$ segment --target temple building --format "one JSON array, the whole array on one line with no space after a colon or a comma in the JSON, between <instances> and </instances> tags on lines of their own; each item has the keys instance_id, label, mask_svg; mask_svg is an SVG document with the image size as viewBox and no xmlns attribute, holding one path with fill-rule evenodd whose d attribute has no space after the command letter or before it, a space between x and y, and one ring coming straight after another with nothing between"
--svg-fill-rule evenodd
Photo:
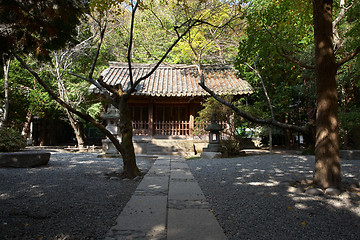
<instances>
[{"instance_id":1,"label":"temple building","mask_svg":"<svg viewBox=\"0 0 360 240\"><path fill-rule=\"evenodd\" d=\"M134 135L139 136L161 137L164 136L179 136L192 137L195 126L194 119L201 108L201 102L210 95L199 86L200 77L196 66L180 65L167 65L163 64L147 79L143 81L138 85L134 94L129 100L129 104L132 114ZM203 69L206 85L218 95L227 95L240 96L252 94L253 90L249 83L237 77L234 69L229 66L204 66ZM110 66L102 74L104 82L112 86L120 84L124 90L130 86L128 64L114 62L110 62ZM149 72L153 65L145 64L132 64L133 75L135 80Z\"/></svg>"}]
</instances>

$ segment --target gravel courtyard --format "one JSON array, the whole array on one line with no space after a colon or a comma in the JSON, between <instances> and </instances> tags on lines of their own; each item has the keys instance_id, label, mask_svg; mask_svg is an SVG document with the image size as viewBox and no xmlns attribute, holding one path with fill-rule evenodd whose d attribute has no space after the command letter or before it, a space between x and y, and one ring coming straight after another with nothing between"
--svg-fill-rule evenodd
<instances>
[{"instance_id":1,"label":"gravel courtyard","mask_svg":"<svg viewBox=\"0 0 360 240\"><path fill-rule=\"evenodd\" d=\"M97 153L72 153L52 152L49 164L43 167L22 169L8 168L0 168L0 240L11 239L33 240L42 239L102 239L105 234L115 222L117 217L132 195L141 179L133 180L120 180L108 179L104 174L116 171L120 172L122 168L122 159L112 158L97 158ZM138 157L138 166L142 172L146 172L152 165L154 160Z\"/></svg>"},{"instance_id":2,"label":"gravel courtyard","mask_svg":"<svg viewBox=\"0 0 360 240\"><path fill-rule=\"evenodd\" d=\"M206 160L200 159L186 161L208 200L214 213L229 239L359 239L360 233L360 160L342 160L343 182L353 190L337 196L322 195L315 196L300 192L301 180L312 178L314 166L314 157L285 154L267 154L243 157ZM22 169L0 168L0 239L101 239L113 224L141 180L117 180L106 178L105 173L121 171L122 159L98 158L96 153L74 153L52 152L51 160L46 167ZM152 165L155 159L138 157L139 168L145 173Z\"/></svg>"},{"instance_id":3,"label":"gravel courtyard","mask_svg":"<svg viewBox=\"0 0 360 240\"><path fill-rule=\"evenodd\" d=\"M327 195L315 196L303 193L299 188L302 179L312 179L315 160L313 156L304 156L279 154L263 155L236 158L230 158L207 160L192 160L186 161L211 205L214 213L230 240L241 239L341 239L360 239L360 191L359 187L360 179L360 160L342 160L342 166L343 181L348 186L352 186L351 192L346 192L339 196L331 196Z\"/></svg>"}]
</instances>

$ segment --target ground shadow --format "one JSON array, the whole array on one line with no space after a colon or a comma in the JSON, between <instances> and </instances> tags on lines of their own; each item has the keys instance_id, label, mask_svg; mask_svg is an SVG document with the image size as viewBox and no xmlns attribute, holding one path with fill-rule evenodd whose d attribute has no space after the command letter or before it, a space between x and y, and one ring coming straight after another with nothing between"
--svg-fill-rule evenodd
<instances>
[{"instance_id":1,"label":"ground shadow","mask_svg":"<svg viewBox=\"0 0 360 240\"><path fill-rule=\"evenodd\" d=\"M289 182L304 179L312 179L315 160L313 156L277 155L263 155L238 158L207 160L196 160L188 161L191 170L198 181L212 208L229 239L358 239L360 232L360 193L356 192L338 197L325 195L321 196L312 196L297 192L295 187L289 187ZM360 183L360 161L353 161L343 160L342 165L343 182Z\"/></svg>"},{"instance_id":2,"label":"ground shadow","mask_svg":"<svg viewBox=\"0 0 360 240\"><path fill-rule=\"evenodd\" d=\"M97 158L97 154L89 153L59 153L53 152L49 164L43 167L18 169L12 168L0 169L0 239L97 239L102 237L115 222L117 217L132 195L140 181L126 180L110 180L103 174L114 171L122 172L122 160L114 158ZM139 168L145 172L151 167L153 160L139 158L138 162Z\"/></svg>"}]
</instances>

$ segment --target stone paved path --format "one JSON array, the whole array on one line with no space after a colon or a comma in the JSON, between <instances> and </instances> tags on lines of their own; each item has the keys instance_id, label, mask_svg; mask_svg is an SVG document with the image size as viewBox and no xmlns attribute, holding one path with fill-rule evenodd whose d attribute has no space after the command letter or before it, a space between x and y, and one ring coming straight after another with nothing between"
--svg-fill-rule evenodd
<instances>
[{"instance_id":1,"label":"stone paved path","mask_svg":"<svg viewBox=\"0 0 360 240\"><path fill-rule=\"evenodd\" d=\"M177 156L160 156L138 186L134 194L118 218L115 226L110 229L106 235L105 240L121 239L164 239L173 240L184 239L188 240L209 239L219 240L226 239L222 229L218 223L215 217L211 212L204 195L189 169L189 168L183 157Z\"/></svg>"}]
</instances>

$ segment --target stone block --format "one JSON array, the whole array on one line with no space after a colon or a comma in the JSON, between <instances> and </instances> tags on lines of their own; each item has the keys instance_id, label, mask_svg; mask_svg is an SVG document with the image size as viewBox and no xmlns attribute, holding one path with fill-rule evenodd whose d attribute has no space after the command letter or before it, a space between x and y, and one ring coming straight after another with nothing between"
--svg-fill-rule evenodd
<instances>
[{"instance_id":1,"label":"stone block","mask_svg":"<svg viewBox=\"0 0 360 240\"><path fill-rule=\"evenodd\" d=\"M146 175L136 189L135 194L145 196L164 196L168 194L169 187L168 183L169 179L169 176L158 176Z\"/></svg>"},{"instance_id":2,"label":"stone block","mask_svg":"<svg viewBox=\"0 0 360 240\"><path fill-rule=\"evenodd\" d=\"M173 209L169 209L168 218L168 230L167 239L170 240L181 240L179 239L194 240L204 239L211 240L223 240L227 239L222 229L213 214L207 209L185 209L181 210Z\"/></svg>"},{"instance_id":3,"label":"stone block","mask_svg":"<svg viewBox=\"0 0 360 240\"><path fill-rule=\"evenodd\" d=\"M315 196L319 196L324 194L323 190L319 188L310 188L306 190L305 193L311 195Z\"/></svg>"},{"instance_id":4,"label":"stone block","mask_svg":"<svg viewBox=\"0 0 360 240\"><path fill-rule=\"evenodd\" d=\"M168 199L171 200L205 200L205 197L202 191L197 182L186 182L170 181L170 185Z\"/></svg>"},{"instance_id":5,"label":"stone block","mask_svg":"<svg viewBox=\"0 0 360 240\"><path fill-rule=\"evenodd\" d=\"M178 169L173 169L171 172L171 179L176 179L180 180L180 179L184 181L190 181L194 180L194 176L192 174L190 170Z\"/></svg>"},{"instance_id":6,"label":"stone block","mask_svg":"<svg viewBox=\"0 0 360 240\"><path fill-rule=\"evenodd\" d=\"M329 187L331 188L327 188L325 191L325 194L333 196L339 196L341 193L342 192L338 189L333 187Z\"/></svg>"},{"instance_id":7,"label":"stone block","mask_svg":"<svg viewBox=\"0 0 360 240\"><path fill-rule=\"evenodd\" d=\"M0 167L5 167L24 168L33 167L45 165L49 162L50 158L50 152L40 151L22 151L18 152L6 152L0 153Z\"/></svg>"},{"instance_id":8,"label":"stone block","mask_svg":"<svg viewBox=\"0 0 360 240\"><path fill-rule=\"evenodd\" d=\"M102 149L104 154L117 154L119 153L115 146L111 141L110 139L103 139L102 142Z\"/></svg>"},{"instance_id":9,"label":"stone block","mask_svg":"<svg viewBox=\"0 0 360 240\"><path fill-rule=\"evenodd\" d=\"M202 157L200 158L208 159L221 158L222 154L219 152L202 152L200 156Z\"/></svg>"},{"instance_id":10,"label":"stone block","mask_svg":"<svg viewBox=\"0 0 360 240\"><path fill-rule=\"evenodd\" d=\"M108 232L106 236L110 238L121 239L165 239L166 233L166 215L167 213L166 208L167 196L132 196L132 197L127 204L119 216L116 222L116 225L111 228Z\"/></svg>"},{"instance_id":11,"label":"stone block","mask_svg":"<svg viewBox=\"0 0 360 240\"><path fill-rule=\"evenodd\" d=\"M205 148L203 148L203 152L217 152L219 151L221 147L220 144L214 143L209 143L207 147Z\"/></svg>"}]
</instances>

